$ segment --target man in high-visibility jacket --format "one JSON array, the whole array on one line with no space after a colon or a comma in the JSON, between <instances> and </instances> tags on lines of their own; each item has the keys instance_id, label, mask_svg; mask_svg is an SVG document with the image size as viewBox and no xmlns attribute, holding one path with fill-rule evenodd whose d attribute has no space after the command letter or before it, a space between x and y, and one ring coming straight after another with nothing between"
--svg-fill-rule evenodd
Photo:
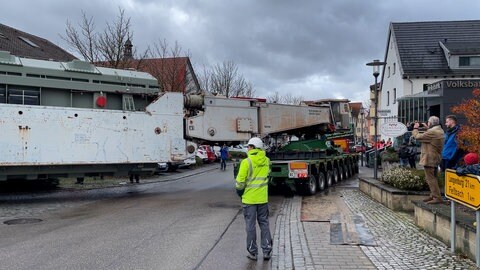
<instances>
[{"instance_id":1,"label":"man in high-visibility jacket","mask_svg":"<svg viewBox=\"0 0 480 270\"><path fill-rule=\"evenodd\" d=\"M257 260L258 249L256 241L256 221L257 219L261 232L261 245L264 260L270 260L272 251L272 240L270 231L268 218L269 214L268 205L268 175L270 171L270 161L263 150L263 141L259 138L251 138L248 143L248 157L241 162L236 179L236 190L238 195L242 198L243 210L246 226L248 259Z\"/></svg>"}]
</instances>

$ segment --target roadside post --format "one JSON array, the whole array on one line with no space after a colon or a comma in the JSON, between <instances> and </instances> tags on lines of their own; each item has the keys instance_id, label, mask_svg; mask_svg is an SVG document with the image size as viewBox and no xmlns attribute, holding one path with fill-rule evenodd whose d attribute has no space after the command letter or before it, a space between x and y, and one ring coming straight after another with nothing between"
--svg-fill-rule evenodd
<instances>
[{"instance_id":1,"label":"roadside post","mask_svg":"<svg viewBox=\"0 0 480 270\"><path fill-rule=\"evenodd\" d=\"M456 231L455 227L456 223L455 212L455 201L470 208L476 210L476 263L477 267L480 267L480 195L480 177L475 175L468 174L470 175L461 176L457 175L455 171L447 168L445 175L445 193L446 197L452 200L451 207L451 252L455 252L455 241Z\"/></svg>"}]
</instances>

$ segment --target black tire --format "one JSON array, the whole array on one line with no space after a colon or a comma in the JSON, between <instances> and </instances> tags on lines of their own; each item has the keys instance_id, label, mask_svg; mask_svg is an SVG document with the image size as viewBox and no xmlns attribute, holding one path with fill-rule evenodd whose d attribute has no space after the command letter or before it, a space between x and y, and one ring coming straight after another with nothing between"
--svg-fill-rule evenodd
<instances>
[{"instance_id":1,"label":"black tire","mask_svg":"<svg viewBox=\"0 0 480 270\"><path fill-rule=\"evenodd\" d=\"M167 166L166 171L169 172L173 172L177 170L178 169L178 165L174 165L170 163L167 163Z\"/></svg>"},{"instance_id":2,"label":"black tire","mask_svg":"<svg viewBox=\"0 0 480 270\"><path fill-rule=\"evenodd\" d=\"M345 165L346 169L346 173L347 177L348 178L352 177L352 174L351 165L349 161L347 161Z\"/></svg>"},{"instance_id":3,"label":"black tire","mask_svg":"<svg viewBox=\"0 0 480 270\"><path fill-rule=\"evenodd\" d=\"M316 179L313 174L310 174L307 180L303 184L303 193L308 196L315 195L317 190L317 183Z\"/></svg>"},{"instance_id":4,"label":"black tire","mask_svg":"<svg viewBox=\"0 0 480 270\"><path fill-rule=\"evenodd\" d=\"M318 176L318 190L322 191L325 190L326 186L326 181L325 176L324 174L320 172Z\"/></svg>"},{"instance_id":5,"label":"black tire","mask_svg":"<svg viewBox=\"0 0 480 270\"><path fill-rule=\"evenodd\" d=\"M344 164L342 165L341 166L343 170L343 180L347 180L349 177L348 173L348 169L346 165Z\"/></svg>"},{"instance_id":6,"label":"black tire","mask_svg":"<svg viewBox=\"0 0 480 270\"><path fill-rule=\"evenodd\" d=\"M332 170L327 170L326 177L326 186L329 187L333 185L333 179L334 181L333 177L334 178Z\"/></svg>"},{"instance_id":7,"label":"black tire","mask_svg":"<svg viewBox=\"0 0 480 270\"><path fill-rule=\"evenodd\" d=\"M279 185L275 185L269 184L268 187L268 194L271 195L277 195L281 193L281 187Z\"/></svg>"},{"instance_id":8,"label":"black tire","mask_svg":"<svg viewBox=\"0 0 480 270\"><path fill-rule=\"evenodd\" d=\"M338 170L339 181L341 181L345 180L345 174L343 166L339 165Z\"/></svg>"},{"instance_id":9,"label":"black tire","mask_svg":"<svg viewBox=\"0 0 480 270\"><path fill-rule=\"evenodd\" d=\"M339 182L340 182L339 176L339 172L337 168L333 168L333 181L335 184Z\"/></svg>"},{"instance_id":10,"label":"black tire","mask_svg":"<svg viewBox=\"0 0 480 270\"><path fill-rule=\"evenodd\" d=\"M354 170L354 166L351 161L348 163L348 165L350 176L351 177L353 177L355 173Z\"/></svg>"}]
</instances>

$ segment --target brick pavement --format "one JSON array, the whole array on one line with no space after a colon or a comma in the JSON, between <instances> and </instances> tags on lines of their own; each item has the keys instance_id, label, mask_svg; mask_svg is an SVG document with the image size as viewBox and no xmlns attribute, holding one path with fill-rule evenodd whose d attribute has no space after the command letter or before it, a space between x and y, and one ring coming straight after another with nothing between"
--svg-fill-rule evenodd
<instances>
[{"instance_id":1,"label":"brick pavement","mask_svg":"<svg viewBox=\"0 0 480 270\"><path fill-rule=\"evenodd\" d=\"M375 246L330 245L330 222L300 222L301 197L287 198L282 205L282 209L277 218L274 239L274 247L272 259L272 269L396 269L477 269L474 262L468 259L463 259L456 255L449 252L449 248L443 243L432 237L415 225L410 215L403 213L397 213L374 201L355 188L336 188L337 193L342 196L351 213L363 215L367 226L375 238Z\"/></svg>"},{"instance_id":2,"label":"brick pavement","mask_svg":"<svg viewBox=\"0 0 480 270\"><path fill-rule=\"evenodd\" d=\"M278 216L274 239L274 247L272 259L272 269L372 269L376 269L368 258L358 246L340 245L330 245L329 234L330 226L328 222L300 222L301 198L297 196L292 198L286 198L282 206L282 211Z\"/></svg>"}]
</instances>

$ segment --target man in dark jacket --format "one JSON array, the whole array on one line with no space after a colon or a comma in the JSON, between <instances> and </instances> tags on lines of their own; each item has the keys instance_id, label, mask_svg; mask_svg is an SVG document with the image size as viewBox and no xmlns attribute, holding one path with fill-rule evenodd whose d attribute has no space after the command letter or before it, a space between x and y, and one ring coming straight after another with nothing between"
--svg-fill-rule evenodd
<instances>
[{"instance_id":1,"label":"man in dark jacket","mask_svg":"<svg viewBox=\"0 0 480 270\"><path fill-rule=\"evenodd\" d=\"M456 168L458 161L462 158L463 154L462 150L458 148L457 139L457 135L460 127L457 123L457 119L455 115L447 115L446 118L445 123L447 130L445 134L445 143L442 152L442 160L440 165L443 172L447 169L452 169Z\"/></svg>"},{"instance_id":2,"label":"man in dark jacket","mask_svg":"<svg viewBox=\"0 0 480 270\"><path fill-rule=\"evenodd\" d=\"M226 162L229 156L229 153L228 148L225 143L220 150L221 160L221 170L226 170Z\"/></svg>"},{"instance_id":3,"label":"man in dark jacket","mask_svg":"<svg viewBox=\"0 0 480 270\"><path fill-rule=\"evenodd\" d=\"M412 138L409 143L407 149L408 147L408 154L409 152L408 160L410 167L411 168L416 169L416 161L417 151L417 147L413 138Z\"/></svg>"},{"instance_id":4,"label":"man in dark jacket","mask_svg":"<svg viewBox=\"0 0 480 270\"><path fill-rule=\"evenodd\" d=\"M426 181L430 189L430 196L424 200L427 204L435 204L443 202L440 192L438 181L435 175L435 172L441 160L441 155L444 142L444 132L440 125L439 117L431 116L428 121L428 130L422 134L419 131L420 123L415 123L412 135L417 141L421 142L421 151L419 164L424 167ZM423 124L424 128L425 124Z\"/></svg>"},{"instance_id":5,"label":"man in dark jacket","mask_svg":"<svg viewBox=\"0 0 480 270\"><path fill-rule=\"evenodd\" d=\"M400 147L398 153L400 161L400 166L402 167L406 167L409 162L408 161L410 155L408 147L406 143L403 143Z\"/></svg>"}]
</instances>

